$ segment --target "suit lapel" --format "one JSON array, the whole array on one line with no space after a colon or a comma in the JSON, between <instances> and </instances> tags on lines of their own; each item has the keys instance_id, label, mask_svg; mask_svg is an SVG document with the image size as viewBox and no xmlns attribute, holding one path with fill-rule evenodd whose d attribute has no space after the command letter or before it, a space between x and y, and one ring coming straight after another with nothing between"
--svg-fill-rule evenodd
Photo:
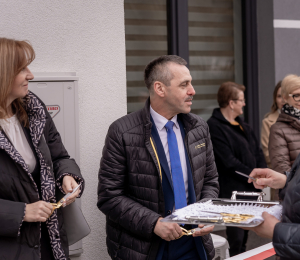
<instances>
[{"instance_id":1,"label":"suit lapel","mask_svg":"<svg viewBox=\"0 0 300 260\"><path fill-rule=\"evenodd\" d=\"M172 180L171 175L167 161L167 160L159 135L155 124L154 121L151 116L152 127L151 132L157 148L157 151L159 158L161 166L163 169L163 171L167 178L172 189L173 191L173 184Z\"/></svg>"}]
</instances>

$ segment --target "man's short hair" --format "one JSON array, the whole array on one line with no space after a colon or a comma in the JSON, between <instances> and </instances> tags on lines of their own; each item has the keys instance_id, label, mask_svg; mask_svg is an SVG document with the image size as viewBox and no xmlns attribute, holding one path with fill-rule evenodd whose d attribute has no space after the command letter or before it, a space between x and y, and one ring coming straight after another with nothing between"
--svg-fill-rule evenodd
<instances>
[{"instance_id":1,"label":"man's short hair","mask_svg":"<svg viewBox=\"0 0 300 260\"><path fill-rule=\"evenodd\" d=\"M236 82L225 82L223 83L222 83L218 91L217 98L219 105L220 108L224 108L227 107L231 99L232 100L237 100L238 98L239 92L242 91L244 92L246 88L243 85L235 83Z\"/></svg>"},{"instance_id":2,"label":"man's short hair","mask_svg":"<svg viewBox=\"0 0 300 260\"><path fill-rule=\"evenodd\" d=\"M153 83L156 81L162 82L164 85L169 86L170 82L173 78L172 74L169 70L167 65L170 63L175 63L181 65L187 65L187 62L182 58L176 55L163 55L151 61L146 67L144 73L144 81L148 90L151 90L153 86Z\"/></svg>"}]
</instances>

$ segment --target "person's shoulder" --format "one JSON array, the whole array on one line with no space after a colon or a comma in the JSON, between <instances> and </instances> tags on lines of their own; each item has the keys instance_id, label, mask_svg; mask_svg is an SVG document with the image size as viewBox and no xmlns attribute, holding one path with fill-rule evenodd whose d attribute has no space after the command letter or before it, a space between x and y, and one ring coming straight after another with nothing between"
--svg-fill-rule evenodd
<instances>
[{"instance_id":1,"label":"person's shoulder","mask_svg":"<svg viewBox=\"0 0 300 260\"><path fill-rule=\"evenodd\" d=\"M278 118L279 114L278 111L274 111L276 112L271 113L273 112L270 112L266 114L265 115L263 120L261 121L268 123L275 123Z\"/></svg>"},{"instance_id":2,"label":"person's shoulder","mask_svg":"<svg viewBox=\"0 0 300 260\"><path fill-rule=\"evenodd\" d=\"M120 133L125 133L129 131L134 128L142 126L143 124L142 110L138 110L140 111L133 112L127 115L125 115L114 121L109 127L110 131L116 131Z\"/></svg>"},{"instance_id":3,"label":"person's shoulder","mask_svg":"<svg viewBox=\"0 0 300 260\"><path fill-rule=\"evenodd\" d=\"M224 125L224 121L222 120L223 116L220 111L220 108L215 108L213 111L213 112L211 116L207 121L207 123L209 127L210 128L217 127L221 125Z\"/></svg>"},{"instance_id":4,"label":"person's shoulder","mask_svg":"<svg viewBox=\"0 0 300 260\"><path fill-rule=\"evenodd\" d=\"M271 133L278 132L282 132L283 129L290 126L287 126L289 125L284 122L280 121L279 121L277 121L271 126L270 131Z\"/></svg>"},{"instance_id":5,"label":"person's shoulder","mask_svg":"<svg viewBox=\"0 0 300 260\"><path fill-rule=\"evenodd\" d=\"M212 127L216 125L219 125L220 123L218 119L212 116L207 120L207 125L208 123L209 127Z\"/></svg>"},{"instance_id":6,"label":"person's shoulder","mask_svg":"<svg viewBox=\"0 0 300 260\"><path fill-rule=\"evenodd\" d=\"M248 123L244 121L244 119L238 116L237 119L238 119L237 122L247 131L253 132L253 131L252 127Z\"/></svg>"},{"instance_id":7,"label":"person's shoulder","mask_svg":"<svg viewBox=\"0 0 300 260\"><path fill-rule=\"evenodd\" d=\"M206 121L200 116L192 113L188 113L187 115L198 122L197 123L195 126L196 127L201 127L208 128L208 125Z\"/></svg>"}]
</instances>

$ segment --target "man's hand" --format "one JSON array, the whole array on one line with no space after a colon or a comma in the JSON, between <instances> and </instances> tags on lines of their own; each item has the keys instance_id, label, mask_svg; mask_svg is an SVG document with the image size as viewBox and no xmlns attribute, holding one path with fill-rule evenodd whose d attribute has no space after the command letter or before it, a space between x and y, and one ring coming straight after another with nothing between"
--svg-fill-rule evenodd
<instances>
[{"instance_id":1,"label":"man's hand","mask_svg":"<svg viewBox=\"0 0 300 260\"><path fill-rule=\"evenodd\" d=\"M214 226L205 227L205 225L197 225L199 226L197 227L202 229L197 231L193 234L193 237L202 236L206 235L212 232L214 228Z\"/></svg>"},{"instance_id":2,"label":"man's hand","mask_svg":"<svg viewBox=\"0 0 300 260\"><path fill-rule=\"evenodd\" d=\"M264 218L264 222L258 226L250 228L243 228L245 229L254 231L258 236L267 238L272 239L273 237L274 229L276 224L280 221L275 217L266 212L263 212L262 217Z\"/></svg>"},{"instance_id":3,"label":"man's hand","mask_svg":"<svg viewBox=\"0 0 300 260\"><path fill-rule=\"evenodd\" d=\"M45 222L49 216L50 216L53 209L52 203L51 205L50 203L43 201L39 201L34 203L28 204L26 204L26 209L25 214L24 221L29 222Z\"/></svg>"},{"instance_id":4,"label":"man's hand","mask_svg":"<svg viewBox=\"0 0 300 260\"><path fill-rule=\"evenodd\" d=\"M286 179L287 179L286 175L282 174L267 168L263 169L254 169L249 176L256 178L258 180L255 182L252 181L254 180L248 179L248 183L254 182L253 183L256 189L262 189L268 186L275 189L279 189L284 187L286 183Z\"/></svg>"},{"instance_id":5,"label":"man's hand","mask_svg":"<svg viewBox=\"0 0 300 260\"><path fill-rule=\"evenodd\" d=\"M182 232L182 231L179 225L176 223L161 222L161 221L159 220L164 219L160 217L158 220L154 229L154 233L163 239L167 241L175 240L177 238L181 236Z\"/></svg>"},{"instance_id":6,"label":"man's hand","mask_svg":"<svg viewBox=\"0 0 300 260\"><path fill-rule=\"evenodd\" d=\"M78 185L78 184L73 177L67 175L63 177L62 187L65 193L67 194L73 191L73 189L77 187ZM80 187L74 194L67 198L66 202L62 205L65 206L66 206L72 203L73 203L80 193Z\"/></svg>"}]
</instances>

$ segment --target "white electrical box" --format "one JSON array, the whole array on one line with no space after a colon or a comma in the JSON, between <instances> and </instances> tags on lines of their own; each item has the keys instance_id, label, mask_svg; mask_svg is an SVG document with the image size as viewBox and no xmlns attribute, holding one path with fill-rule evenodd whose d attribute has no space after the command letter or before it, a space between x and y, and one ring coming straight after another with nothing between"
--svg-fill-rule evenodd
<instances>
[{"instance_id":1,"label":"white electrical box","mask_svg":"<svg viewBox=\"0 0 300 260\"><path fill-rule=\"evenodd\" d=\"M56 73L42 72L33 73L34 79L29 82L29 90L38 96L45 104L49 113L52 117L56 127L61 136L63 144L71 157L75 159L79 166L79 133L78 110L78 75L74 72L60 72ZM71 256L75 256L79 255L83 252L82 247L82 240L69 247ZM80 200L76 200L76 203L80 204Z\"/></svg>"}]
</instances>

